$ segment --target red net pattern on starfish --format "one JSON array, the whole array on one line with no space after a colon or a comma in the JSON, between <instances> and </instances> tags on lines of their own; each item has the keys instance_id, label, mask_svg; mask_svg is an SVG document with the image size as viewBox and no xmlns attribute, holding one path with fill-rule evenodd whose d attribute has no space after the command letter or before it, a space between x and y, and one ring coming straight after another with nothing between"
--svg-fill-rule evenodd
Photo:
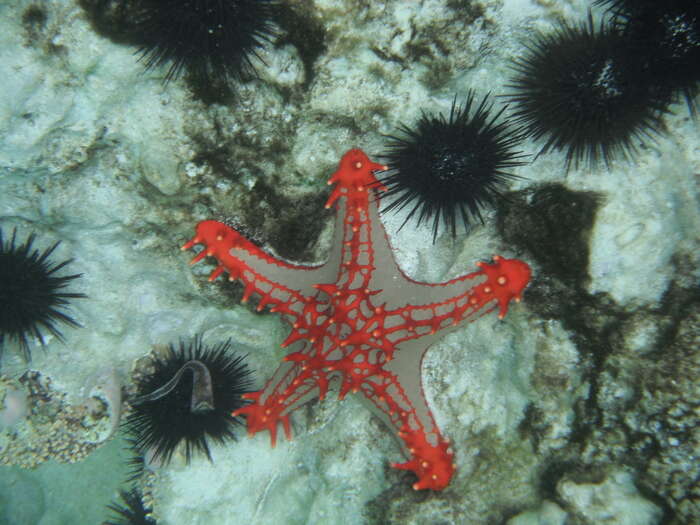
<instances>
[{"instance_id":1,"label":"red net pattern on starfish","mask_svg":"<svg viewBox=\"0 0 700 525\"><path fill-rule=\"evenodd\" d=\"M410 460L392 466L413 472L419 477L413 488L440 490L447 486L455 470L453 452L437 426L423 394L420 375L422 356L428 347L463 322L471 321L498 308L499 319L505 315L511 300L518 301L530 278L530 268L523 261L495 256L492 264L476 263L480 270L444 283L432 284L417 282L404 275L398 267L379 216L374 193L383 189L373 172L387 168L370 160L361 150L355 149L346 152L328 184L336 184L325 207L338 206L334 242L327 262L319 266L294 265L272 257L231 228L217 221L203 221L197 225L195 237L183 246L183 251L201 243L205 247L193 260L193 264L210 255L219 262L209 280L228 272L229 279L242 281L244 302L253 294L259 296L258 310L267 306L287 320L292 328L283 345L292 349L262 390L246 395L253 402L233 414L246 416L249 435L268 430L274 447L280 423L288 440L291 436L290 412L313 398L323 399L331 387L338 387L341 400L349 393L360 393L376 414L394 430Z\"/></svg>"}]
</instances>

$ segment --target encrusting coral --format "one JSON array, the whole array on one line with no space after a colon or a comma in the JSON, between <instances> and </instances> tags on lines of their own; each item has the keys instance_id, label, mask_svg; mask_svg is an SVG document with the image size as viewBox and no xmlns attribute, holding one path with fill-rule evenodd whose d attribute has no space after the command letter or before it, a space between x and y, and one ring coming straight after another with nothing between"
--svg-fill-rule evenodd
<instances>
[{"instance_id":1,"label":"encrusting coral","mask_svg":"<svg viewBox=\"0 0 700 525\"><path fill-rule=\"evenodd\" d=\"M273 258L225 224L214 221L199 222L194 238L183 246L183 251L203 243L204 249L193 259L193 263L212 255L219 263L208 279L212 281L227 271L230 279L244 282L244 302L253 294L259 295L258 310L270 305L270 311L280 313L293 329L281 346L294 348L262 390L244 396L254 402L234 411L234 415L246 415L249 435L268 429L274 447L280 422L288 439L291 435L290 413L313 398L323 399L331 386L340 386L339 397L360 392L371 409L394 430L410 459L393 467L413 471L419 478L412 488L442 490L449 484L455 469L453 454L449 441L441 434L423 394L419 366L427 348L465 321L472 321L498 308L498 318L504 318L511 300L519 301L532 272L524 261L494 256L493 264L477 263L479 270L444 283L432 284L417 282L405 276L396 263L384 228L379 218L376 194L383 189L373 172L387 168L370 160L359 148L347 151L328 184L336 184L325 206L338 205L334 242L327 262L319 266L296 266Z\"/></svg>"}]
</instances>

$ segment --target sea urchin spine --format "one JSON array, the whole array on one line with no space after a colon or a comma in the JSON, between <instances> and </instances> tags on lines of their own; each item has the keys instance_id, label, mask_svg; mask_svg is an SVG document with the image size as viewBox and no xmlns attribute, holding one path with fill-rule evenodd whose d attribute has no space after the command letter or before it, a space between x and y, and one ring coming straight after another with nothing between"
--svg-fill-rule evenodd
<instances>
[{"instance_id":1,"label":"sea urchin spine","mask_svg":"<svg viewBox=\"0 0 700 525\"><path fill-rule=\"evenodd\" d=\"M194 450L202 452L211 460L208 439L223 443L234 438L233 426L241 422L230 414L247 403L242 397L251 387L251 371L243 361L243 356L232 356L230 340L215 346L205 346L199 336L191 342L180 341L179 346L170 345L162 356L155 356L153 360L153 372L139 382L138 395L130 400L133 411L128 417L125 425L137 453L145 455L163 463L168 463L173 453L180 443L184 443L185 458L188 463Z\"/></svg>"},{"instance_id":2,"label":"sea urchin spine","mask_svg":"<svg viewBox=\"0 0 700 525\"><path fill-rule=\"evenodd\" d=\"M102 525L156 525L156 521L150 516L151 510L144 505L141 492L135 487L128 491L120 490L120 497L123 504L112 502L107 508L113 512L115 521L107 521Z\"/></svg>"},{"instance_id":3,"label":"sea urchin spine","mask_svg":"<svg viewBox=\"0 0 700 525\"><path fill-rule=\"evenodd\" d=\"M632 41L613 24L602 22L597 30L590 15L588 21L577 25L564 24L551 34L539 34L526 48L526 55L514 62L515 75L510 84L512 91L508 96L515 105L514 117L534 139L545 139L539 154L555 149L566 151L566 167L577 166L582 160L591 166L601 159L608 163L618 155L626 157L637 148L637 142L653 138L662 127L661 116L666 110L669 100L668 93L658 87L652 82L647 64Z\"/></svg>"},{"instance_id":4,"label":"sea urchin spine","mask_svg":"<svg viewBox=\"0 0 700 525\"><path fill-rule=\"evenodd\" d=\"M259 58L258 53L275 34L274 18L277 4L272 0L138 0L136 12L140 14L137 23L142 43L140 50L143 61L147 69L167 64L166 81L178 77L184 69L196 78L206 82L216 81L225 83L229 80L240 81L254 76L253 57Z\"/></svg>"},{"instance_id":5,"label":"sea urchin spine","mask_svg":"<svg viewBox=\"0 0 700 525\"><path fill-rule=\"evenodd\" d=\"M27 361L31 360L29 340L32 336L44 346L45 342L42 330L46 330L62 342L63 337L56 324L61 323L76 327L81 325L63 311L70 299L86 297L82 294L62 291L72 281L78 278L81 274L59 276L55 275L72 261L68 260L55 264L49 259L61 242L57 242L44 251L32 248L36 236L32 233L21 245L16 242L16 228L8 240L4 240L2 229L0 229L0 353L6 338L17 342L23 355Z\"/></svg>"}]
</instances>

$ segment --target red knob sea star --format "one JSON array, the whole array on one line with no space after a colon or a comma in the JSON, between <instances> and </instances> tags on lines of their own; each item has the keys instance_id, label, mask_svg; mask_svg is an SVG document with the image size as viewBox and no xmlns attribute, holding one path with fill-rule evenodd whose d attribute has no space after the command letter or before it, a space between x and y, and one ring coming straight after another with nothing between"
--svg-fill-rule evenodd
<instances>
[{"instance_id":1,"label":"red knob sea star","mask_svg":"<svg viewBox=\"0 0 700 525\"><path fill-rule=\"evenodd\" d=\"M213 255L219 264L209 277L210 281L228 271L230 280L241 280L244 285L244 302L254 293L260 296L258 310L270 305L270 311L280 313L293 327L282 346L295 346L262 390L246 395L253 403L233 413L246 416L249 435L268 429L274 447L278 426L281 422L287 438L291 438L290 412L313 398L323 399L332 384L338 384L341 399L349 392L361 392L373 410L396 432L410 459L393 467L413 471L419 478L412 488L440 490L448 485L455 468L448 440L442 436L423 395L420 372L422 358L427 348L464 321L471 321L497 308L499 319L505 315L511 298L518 301L531 276L530 267L522 261L495 256L493 264L478 263L479 271L439 284L418 283L404 275L396 263L372 194L383 189L372 172L387 168L371 161L360 149L352 149L344 155L328 184L336 184L326 204L327 209L338 202L334 242L327 263L314 267L292 265L270 256L230 227L215 221L203 221L197 225L195 237L182 247L185 251L200 243L205 246L192 263Z\"/></svg>"}]
</instances>

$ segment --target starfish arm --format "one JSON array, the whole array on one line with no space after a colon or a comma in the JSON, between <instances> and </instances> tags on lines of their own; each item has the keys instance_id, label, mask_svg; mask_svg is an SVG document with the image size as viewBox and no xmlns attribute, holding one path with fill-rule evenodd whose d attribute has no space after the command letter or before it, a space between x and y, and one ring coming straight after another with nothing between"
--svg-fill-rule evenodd
<instances>
[{"instance_id":1,"label":"starfish arm","mask_svg":"<svg viewBox=\"0 0 700 525\"><path fill-rule=\"evenodd\" d=\"M293 323L303 311L304 305L312 301L318 293L313 283L323 282L335 274L334 261L318 266L294 265L273 257L245 238L237 231L220 222L210 220L201 222L197 225L195 236L182 246L182 250L188 250L199 244L204 245L204 249L191 260L192 265L210 255L219 263L208 279L212 281L227 272L231 281L240 280L244 286L243 302L247 301L254 293L259 297L258 310L262 310L265 306L270 306L270 311L280 313Z\"/></svg>"},{"instance_id":2,"label":"starfish arm","mask_svg":"<svg viewBox=\"0 0 700 525\"><path fill-rule=\"evenodd\" d=\"M381 418L394 432L409 460L405 462L391 464L394 468L413 471L418 479L413 485L414 490L442 490L448 485L455 471L454 456L448 440L443 437L424 398L420 377L420 365L410 357L417 354L399 353L396 358L384 367L385 371L366 379L361 386L361 391L373 412ZM401 379L394 371L400 371Z\"/></svg>"},{"instance_id":3,"label":"starfish arm","mask_svg":"<svg viewBox=\"0 0 700 525\"><path fill-rule=\"evenodd\" d=\"M376 268L375 243L374 234L377 203L375 193L383 188L373 173L388 168L372 161L360 150L354 149L347 152L341 160L337 171L329 178L328 185L335 185L326 203L326 209L337 205L335 232L340 250L338 272L331 283L325 280L318 283L328 283L324 291L331 296L336 293L367 290Z\"/></svg>"},{"instance_id":4,"label":"starfish arm","mask_svg":"<svg viewBox=\"0 0 700 525\"><path fill-rule=\"evenodd\" d=\"M267 429L270 433L272 446L275 446L278 426L281 424L288 440L292 438L290 419L290 413L314 398L323 400L332 384L340 377L340 372L332 369L337 360L330 361L322 350L321 342L312 337L302 345L301 350L288 354L275 372L260 391L243 395L254 402L233 412L233 416L246 415L249 436Z\"/></svg>"},{"instance_id":5,"label":"starfish arm","mask_svg":"<svg viewBox=\"0 0 700 525\"><path fill-rule=\"evenodd\" d=\"M517 259L506 259L495 255L492 264L477 263L481 270L440 284L430 284L413 282L402 288L401 300L405 305L387 310L387 337L394 345L406 340L433 335L440 331L453 328L466 321L470 322L498 308L498 319L503 319L507 312L510 301L520 302L524 289L530 281L531 271L527 264Z\"/></svg>"},{"instance_id":6,"label":"starfish arm","mask_svg":"<svg viewBox=\"0 0 700 525\"><path fill-rule=\"evenodd\" d=\"M231 413L234 417L242 415L246 416L247 427L249 436L265 430L269 431L272 448L276 445L278 427L281 424L286 437L289 441L292 437L290 417L291 412L313 398L319 397L319 387L302 378L303 374L302 365L292 362L283 362L262 390L244 395L245 398L253 402Z\"/></svg>"}]
</instances>

